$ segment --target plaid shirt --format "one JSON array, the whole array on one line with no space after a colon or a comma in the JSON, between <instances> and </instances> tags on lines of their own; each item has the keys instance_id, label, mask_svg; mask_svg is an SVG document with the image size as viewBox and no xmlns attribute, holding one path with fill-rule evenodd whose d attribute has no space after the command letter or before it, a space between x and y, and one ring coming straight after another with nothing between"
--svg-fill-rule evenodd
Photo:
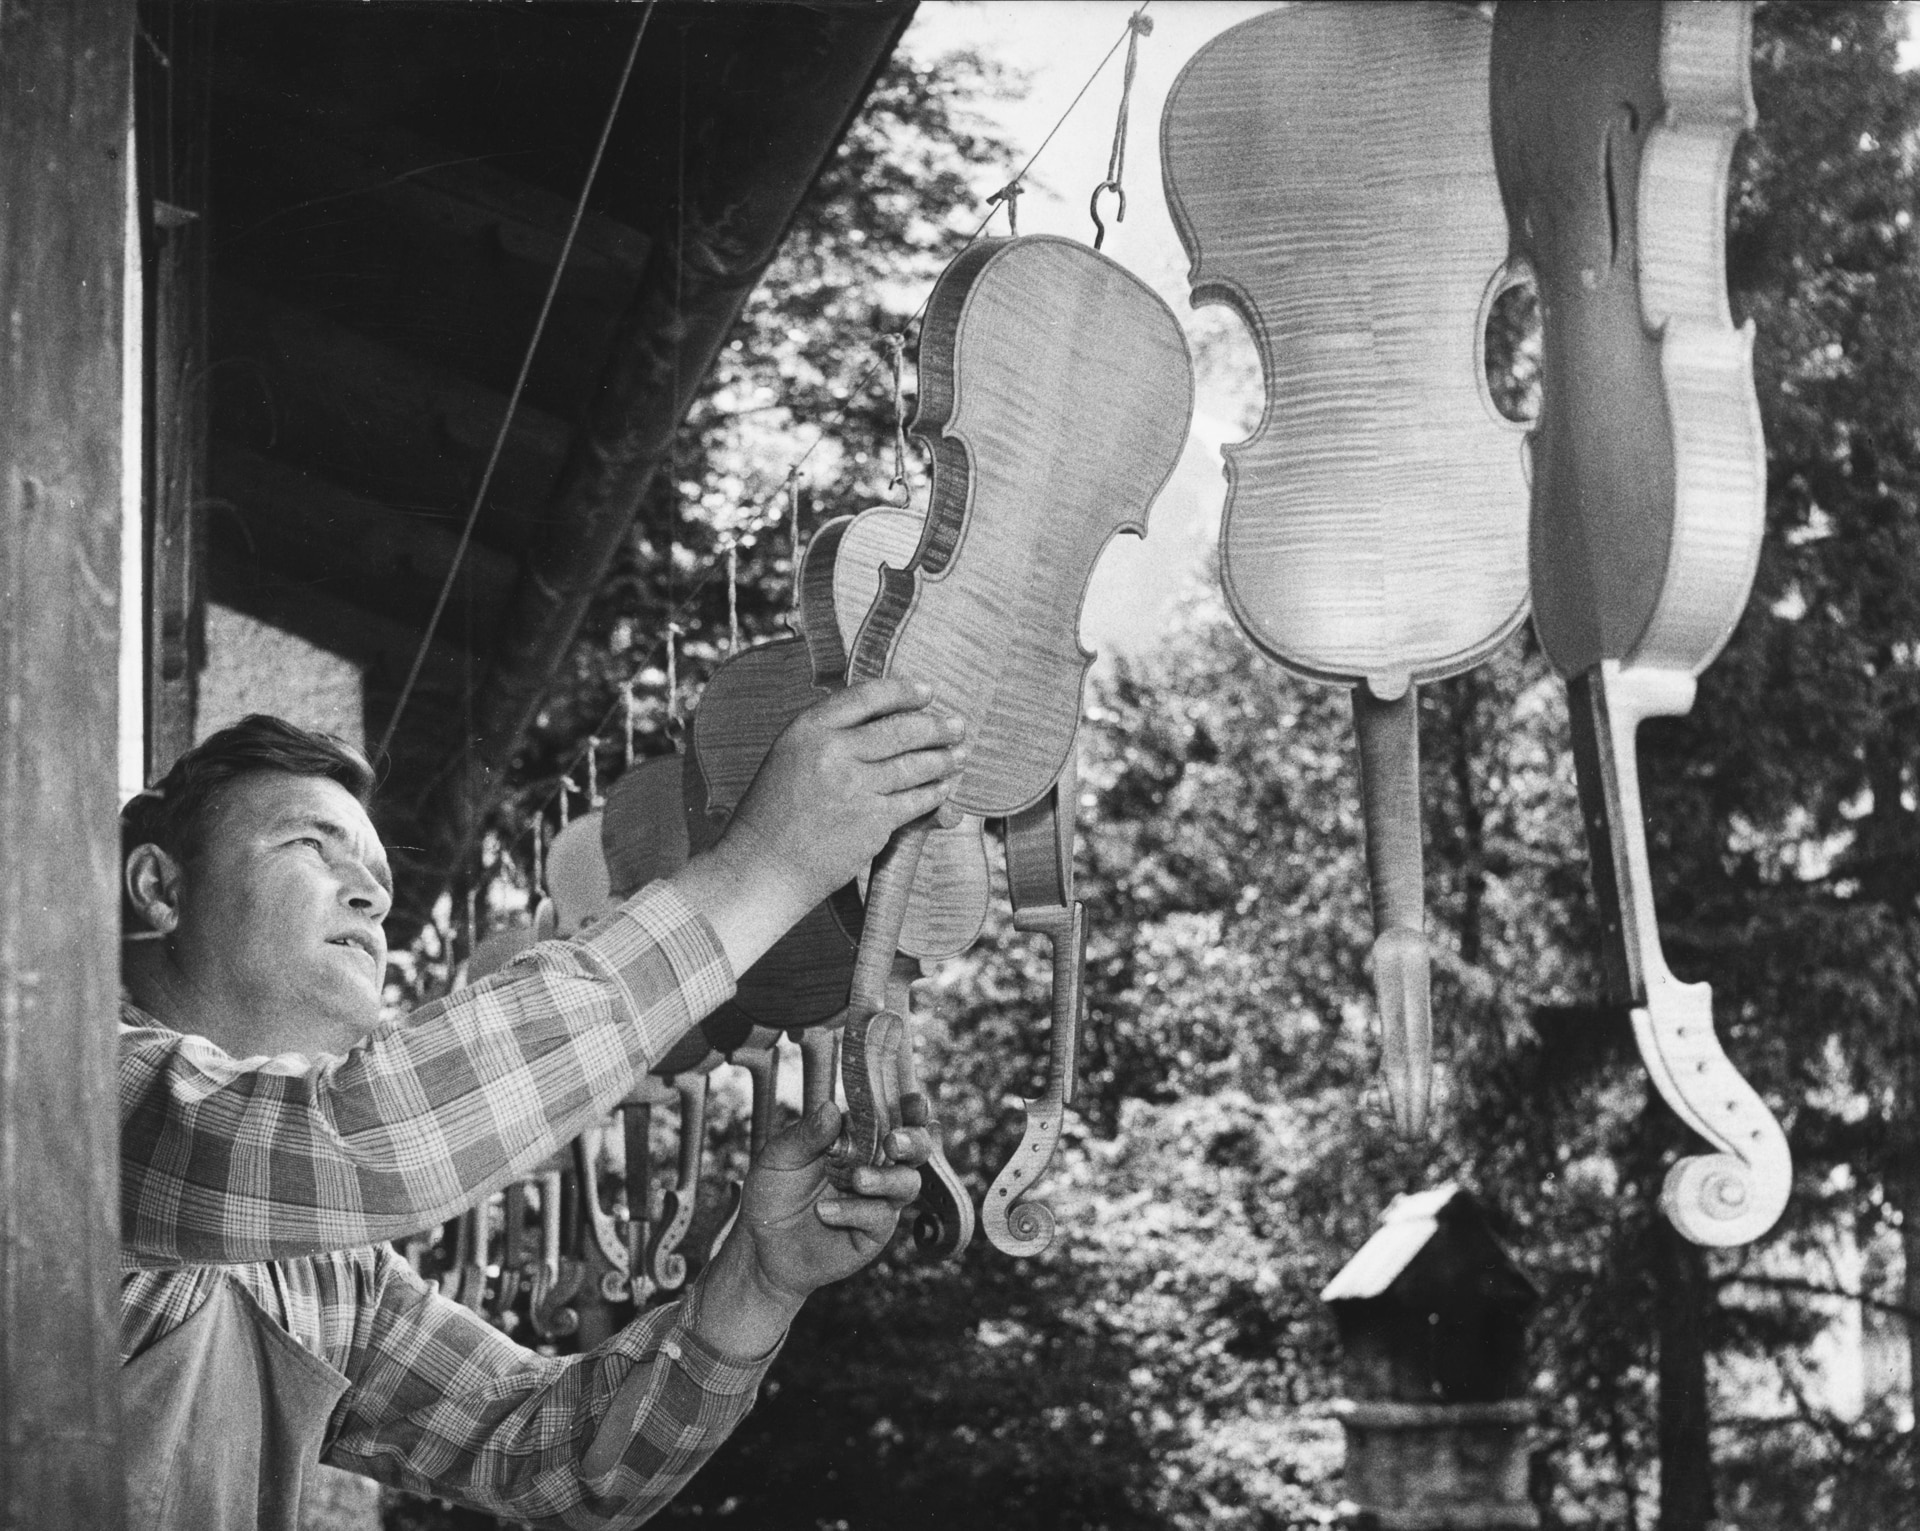
<instances>
[{"instance_id":1,"label":"plaid shirt","mask_svg":"<svg viewBox=\"0 0 1920 1531\"><path fill-rule=\"evenodd\" d=\"M731 969L711 930L667 884L654 884L582 940L543 943L498 974L380 1030L346 1057L233 1058L206 1040L166 1029L132 1005L123 1007L120 1079L122 1139L122 1360L132 1359L186 1321L223 1280L243 1284L297 1341L346 1376L349 1385L331 1420L323 1459L404 1488L451 1497L501 1516L570 1526L633 1526L664 1505L746 1413L772 1355L745 1362L723 1356L693 1335L702 1284L582 1356L544 1357L517 1346L466 1308L436 1294L383 1242L444 1220L541 1162L603 1114L702 1015L731 995Z\"/></svg>"}]
</instances>

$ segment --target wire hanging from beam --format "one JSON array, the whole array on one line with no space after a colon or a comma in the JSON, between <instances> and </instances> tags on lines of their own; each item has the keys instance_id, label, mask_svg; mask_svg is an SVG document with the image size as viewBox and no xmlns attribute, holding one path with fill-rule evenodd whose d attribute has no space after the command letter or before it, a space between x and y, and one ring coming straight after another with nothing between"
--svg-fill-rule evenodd
<instances>
[{"instance_id":1,"label":"wire hanging from beam","mask_svg":"<svg viewBox=\"0 0 1920 1531\"><path fill-rule=\"evenodd\" d=\"M452 559L405 680L377 747L376 758L386 755L411 698L456 581L501 456L584 215L657 0L646 1L579 193L556 263Z\"/></svg>"}]
</instances>

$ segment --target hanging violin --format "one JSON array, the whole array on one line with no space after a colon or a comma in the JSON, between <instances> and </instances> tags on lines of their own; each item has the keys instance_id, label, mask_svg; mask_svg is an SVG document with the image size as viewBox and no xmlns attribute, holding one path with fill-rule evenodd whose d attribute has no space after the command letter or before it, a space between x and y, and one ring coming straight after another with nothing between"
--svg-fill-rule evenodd
<instances>
[{"instance_id":1,"label":"hanging violin","mask_svg":"<svg viewBox=\"0 0 1920 1531\"><path fill-rule=\"evenodd\" d=\"M993 818L1020 812L1042 798L1060 777L1079 721L1084 674L1092 658L1078 643L1078 614L1099 552L1119 530L1144 531L1147 511L1177 465L1191 419L1194 382L1184 336L1167 305L1125 269L1085 246L1054 236L977 241L948 265L930 299L921 345L919 406L912 427L934 457L930 505L918 546L907 564L882 566L879 589L852 648L848 674L856 680L899 674L930 685L936 706L966 719L968 756L949 797L951 811ZM898 830L874 865L843 1046L842 1077L850 1112L839 1156L843 1164L875 1163L887 1131L899 1120L902 1067L912 1056L907 1017L893 1006L900 936L931 820ZM917 1229L943 1254L957 1254L971 1229L972 1206L962 1199L955 1226Z\"/></svg>"},{"instance_id":2,"label":"hanging violin","mask_svg":"<svg viewBox=\"0 0 1920 1531\"><path fill-rule=\"evenodd\" d=\"M881 570L884 566L904 567L912 557L925 527L922 515L892 506L878 506L822 524L808 544L800 572L800 625L812 662L817 687L844 685L851 646L879 594ZM982 823L977 816L965 815L954 825L934 828L927 838L899 938L899 951L927 962L964 954L980 938L992 894Z\"/></svg>"},{"instance_id":3,"label":"hanging violin","mask_svg":"<svg viewBox=\"0 0 1920 1531\"><path fill-rule=\"evenodd\" d=\"M1041 1095L1023 1103L1025 1121L1019 1146L989 1188L982 1205L981 1222L990 1242L1004 1253L1022 1257L1038 1254L1051 1242L1056 1223L1051 1209L1030 1194L1052 1162L1076 1088L1083 1016L1086 931L1084 907L1074 896L1074 855L1078 781L1077 762L1071 749L1067 766L1041 802L1006 819L1004 833L1009 890L1015 929L1041 934L1050 942L1052 971L1048 1069Z\"/></svg>"},{"instance_id":4,"label":"hanging violin","mask_svg":"<svg viewBox=\"0 0 1920 1531\"><path fill-rule=\"evenodd\" d=\"M1766 1105L1725 1056L1714 1030L1710 986L1680 983L1667 967L1659 939L1634 741L1641 720L1689 712L1698 675L1720 652L1747 603L1764 527L1766 457L1751 369L1752 329L1732 326L1725 285L1724 227L1730 152L1754 117L1748 78L1750 5L1619 3L1606 6L1501 5L1494 26L1491 97L1496 157L1516 256L1531 265L1541 293L1543 398L1532 447L1531 577L1536 628L1547 656L1565 679L1610 995L1629 1006L1639 1051L1661 1096L1717 1152L1680 1158L1667 1175L1661 1204L1674 1227L1696 1243L1731 1247L1759 1237L1778 1219L1792 1187L1787 1139Z\"/></svg>"},{"instance_id":5,"label":"hanging violin","mask_svg":"<svg viewBox=\"0 0 1920 1531\"><path fill-rule=\"evenodd\" d=\"M1232 611L1255 645L1295 675L1353 689L1375 937L1370 958L1395 1124L1409 1136L1425 1130L1432 1072L1428 942L1425 934L1417 717L1417 687L1476 666L1516 629L1526 613L1526 492L1519 426L1496 411L1485 379L1484 339L1492 302L1508 284L1499 193L1488 143L1488 24L1471 6L1411 4L1302 5L1269 12L1223 32L1190 59L1169 95L1162 123L1162 162L1170 209L1191 263L1194 302L1228 304L1247 323L1262 356L1268 407L1254 436L1224 451L1229 486L1220 542L1221 579Z\"/></svg>"}]
</instances>

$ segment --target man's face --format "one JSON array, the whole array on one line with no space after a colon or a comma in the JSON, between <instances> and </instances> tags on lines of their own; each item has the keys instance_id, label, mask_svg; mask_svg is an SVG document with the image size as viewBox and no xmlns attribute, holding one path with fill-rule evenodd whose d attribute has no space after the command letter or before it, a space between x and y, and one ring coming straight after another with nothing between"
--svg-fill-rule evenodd
<instances>
[{"instance_id":1,"label":"man's face","mask_svg":"<svg viewBox=\"0 0 1920 1531\"><path fill-rule=\"evenodd\" d=\"M235 1055L345 1052L372 1030L379 1018L387 955L382 922L391 904L391 877L383 847L365 811L349 792L328 778L263 771L239 778L220 791L203 826L200 844L182 872L174 958L203 1014L183 1028L203 1032Z\"/></svg>"}]
</instances>

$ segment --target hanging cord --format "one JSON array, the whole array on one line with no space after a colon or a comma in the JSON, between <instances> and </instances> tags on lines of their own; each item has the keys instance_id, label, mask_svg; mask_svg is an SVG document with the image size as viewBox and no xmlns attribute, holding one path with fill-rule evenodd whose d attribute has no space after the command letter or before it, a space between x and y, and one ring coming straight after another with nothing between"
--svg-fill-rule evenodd
<instances>
[{"instance_id":1,"label":"hanging cord","mask_svg":"<svg viewBox=\"0 0 1920 1531\"><path fill-rule=\"evenodd\" d=\"M989 207L1004 203L1006 209L1010 237L1018 237L1017 216L1018 199L1025 193L1018 177L988 197Z\"/></svg>"},{"instance_id":2,"label":"hanging cord","mask_svg":"<svg viewBox=\"0 0 1920 1531\"><path fill-rule=\"evenodd\" d=\"M532 828L531 893L535 905L544 891L545 865L545 821L544 808L534 816Z\"/></svg>"},{"instance_id":3,"label":"hanging cord","mask_svg":"<svg viewBox=\"0 0 1920 1531\"><path fill-rule=\"evenodd\" d=\"M1130 99L1135 77L1139 39L1152 33L1153 23L1145 14L1145 4L1128 19L1128 48L1123 77L1122 90L1106 179L1095 188L1089 201L1089 213L1095 227L1094 247L1096 251L1102 248L1106 231L1099 209L1101 193L1110 189L1117 198L1114 222L1123 222L1126 214L1126 197L1122 182L1130 109Z\"/></svg>"},{"instance_id":4,"label":"hanging cord","mask_svg":"<svg viewBox=\"0 0 1920 1531\"><path fill-rule=\"evenodd\" d=\"M667 628L666 667L666 679L667 695L666 702L667 728L670 735L677 740L684 731L679 708L679 688L677 670L678 642L683 633L678 623L669 623Z\"/></svg>"},{"instance_id":5,"label":"hanging cord","mask_svg":"<svg viewBox=\"0 0 1920 1531\"><path fill-rule=\"evenodd\" d=\"M801 570L802 566L801 523L801 495L797 465L788 475L787 486L789 497L789 539L791 559L791 592L790 625L795 633L800 631Z\"/></svg>"},{"instance_id":6,"label":"hanging cord","mask_svg":"<svg viewBox=\"0 0 1920 1531\"><path fill-rule=\"evenodd\" d=\"M738 541L729 540L726 551L727 559L729 637L728 656L732 657L738 650L740 639L738 607Z\"/></svg>"},{"instance_id":7,"label":"hanging cord","mask_svg":"<svg viewBox=\"0 0 1920 1531\"><path fill-rule=\"evenodd\" d=\"M386 755L412 695L457 578L490 486L562 279L638 55L657 0L647 0L606 116L540 309L452 559L408 673L375 753L376 758Z\"/></svg>"},{"instance_id":8,"label":"hanging cord","mask_svg":"<svg viewBox=\"0 0 1920 1531\"><path fill-rule=\"evenodd\" d=\"M780 489L790 492L790 529L797 547L799 516L795 484L799 473L847 414L885 360L876 355L846 392L840 404L825 417L808 446L789 467L781 485L760 502L758 509L739 534L744 539L776 522ZM1133 26L1152 2L1145 0L1110 46L1038 146L1008 184L1019 186L1096 82L1123 43L1135 35ZM665 646L670 675L673 667L672 635L684 630L677 625L683 619L691 619L698 601L723 566L717 559L707 562L671 609L669 616L669 637L654 645L633 668L636 675L657 660ZM975 226L962 246L963 251L979 240L998 209L990 206L987 215ZM904 327L908 330L924 316L932 297L932 289ZM598 726L610 728L622 703L615 701ZM669 717L669 733L677 739L679 726L677 718ZM553 803L550 795L540 807L541 814ZM797 605L799 580L795 579L795 600Z\"/></svg>"},{"instance_id":9,"label":"hanging cord","mask_svg":"<svg viewBox=\"0 0 1920 1531\"><path fill-rule=\"evenodd\" d=\"M893 473L887 486L887 493L901 508L911 506L912 493L908 475L907 443L903 404L903 384L905 363L906 337L903 332L887 336L885 343L891 355L893 387Z\"/></svg>"},{"instance_id":10,"label":"hanging cord","mask_svg":"<svg viewBox=\"0 0 1920 1531\"><path fill-rule=\"evenodd\" d=\"M622 703L624 714L624 768L631 769L635 762L636 706L632 677L622 687Z\"/></svg>"}]
</instances>

